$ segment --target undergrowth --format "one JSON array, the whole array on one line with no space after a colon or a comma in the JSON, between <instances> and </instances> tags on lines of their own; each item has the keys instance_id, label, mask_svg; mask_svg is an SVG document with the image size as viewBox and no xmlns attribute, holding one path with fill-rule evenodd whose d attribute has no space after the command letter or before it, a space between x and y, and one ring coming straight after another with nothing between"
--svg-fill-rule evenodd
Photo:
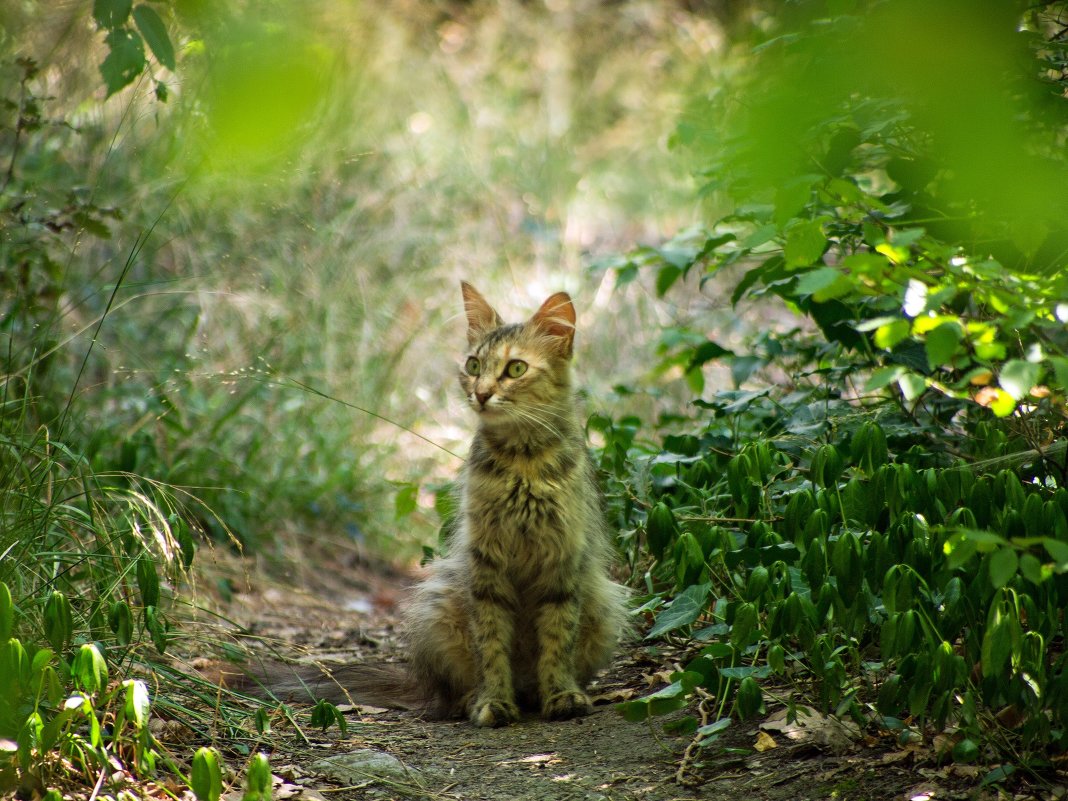
<instances>
[{"instance_id":1,"label":"undergrowth","mask_svg":"<svg viewBox=\"0 0 1068 801\"><path fill-rule=\"evenodd\" d=\"M985 784L1004 782L1016 771L1051 777L1068 746L1068 620L1068 459L1065 406L1068 390L1063 221L1050 214L1053 187L1043 179L1068 173L1057 139L1064 131L1062 6L1055 3L990 17L983 30L1000 54L990 61L968 37L943 37L935 20L972 13L965 4L944 4L936 11L914 3L860 3L856 14L827 15L821 3L804 4L754 51L749 71L697 104L680 125L676 142L704 157L706 190L732 198L735 210L708 225L611 263L620 288L645 275L665 301L706 288L729 289L733 307L778 299L799 324L769 329L743 343L725 342L700 316L681 320L664 335L660 370L680 373L695 395L687 414L670 410L658 420L600 414L591 420L626 553L647 594L640 612L653 619L648 638L667 637L689 647L689 659L668 688L620 706L624 715L640 720L700 701L711 722L687 718L697 745L712 749L731 718L756 716L774 699L796 717L808 707L852 718L870 734L933 742L936 759L986 764ZM854 59L867 43L884 47L918 26L930 36L909 46L953 52L955 67L905 64L897 84ZM1004 127L963 155L957 146L992 117ZM716 364L735 388L706 388L706 371ZM1016 165L1015 171L984 172L996 149ZM1025 130L1008 122L1023 116L1035 122Z\"/></svg>"}]
</instances>

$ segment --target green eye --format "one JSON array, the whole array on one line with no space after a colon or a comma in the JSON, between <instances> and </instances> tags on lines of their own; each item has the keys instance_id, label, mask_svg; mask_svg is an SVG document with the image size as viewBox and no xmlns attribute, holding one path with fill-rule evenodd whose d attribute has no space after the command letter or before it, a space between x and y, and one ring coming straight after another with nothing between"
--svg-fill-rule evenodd
<instances>
[{"instance_id":1,"label":"green eye","mask_svg":"<svg viewBox=\"0 0 1068 801\"><path fill-rule=\"evenodd\" d=\"M526 371L528 366L525 362L518 360L514 360L509 362L506 368L506 375L511 378L517 378L523 375Z\"/></svg>"},{"instance_id":2,"label":"green eye","mask_svg":"<svg viewBox=\"0 0 1068 801\"><path fill-rule=\"evenodd\" d=\"M479 375L481 366L478 358L474 357L469 357L464 368L469 375L475 376Z\"/></svg>"}]
</instances>

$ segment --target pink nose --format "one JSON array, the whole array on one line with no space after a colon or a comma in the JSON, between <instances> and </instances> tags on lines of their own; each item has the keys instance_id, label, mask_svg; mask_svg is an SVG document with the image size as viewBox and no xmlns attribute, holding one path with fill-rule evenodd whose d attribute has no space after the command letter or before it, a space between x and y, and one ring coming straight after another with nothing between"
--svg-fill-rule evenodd
<instances>
[{"instance_id":1,"label":"pink nose","mask_svg":"<svg viewBox=\"0 0 1068 801\"><path fill-rule=\"evenodd\" d=\"M487 401L489 400L493 393L491 392L476 392L475 396L480 406L484 407Z\"/></svg>"}]
</instances>

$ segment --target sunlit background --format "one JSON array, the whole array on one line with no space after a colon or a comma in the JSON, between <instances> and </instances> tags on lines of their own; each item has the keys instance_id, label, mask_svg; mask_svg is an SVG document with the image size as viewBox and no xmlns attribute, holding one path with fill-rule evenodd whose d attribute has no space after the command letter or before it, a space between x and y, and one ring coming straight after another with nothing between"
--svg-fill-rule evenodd
<instances>
[{"instance_id":1,"label":"sunlit background","mask_svg":"<svg viewBox=\"0 0 1068 801\"><path fill-rule=\"evenodd\" d=\"M6 51L37 52L49 96L43 113L74 122L49 131L34 168L44 183L99 198L110 238L79 237L58 266L74 290L63 302L64 370L76 370L117 282L122 278L79 387L87 426L124 420L125 451L97 456L124 469L147 471L206 496L241 541L269 540L292 521L380 542L398 532L407 549L437 535L433 513L393 522L393 492L398 483L419 482L421 505L430 507L433 487L454 475L473 425L454 388L455 363L463 340L458 280L472 280L512 320L530 314L550 292L571 291L580 313L577 364L592 409L651 400L616 397L613 385L641 383L653 366L652 349L672 305L652 306L640 282L615 291L615 274L598 265L639 245L659 243L702 216L687 157L668 146L683 108L715 79L730 48L721 9L677 3L558 1L543 3L176 3L178 75L157 66L105 102L97 66L108 52L84 2L6 4Z\"/></svg>"}]
</instances>

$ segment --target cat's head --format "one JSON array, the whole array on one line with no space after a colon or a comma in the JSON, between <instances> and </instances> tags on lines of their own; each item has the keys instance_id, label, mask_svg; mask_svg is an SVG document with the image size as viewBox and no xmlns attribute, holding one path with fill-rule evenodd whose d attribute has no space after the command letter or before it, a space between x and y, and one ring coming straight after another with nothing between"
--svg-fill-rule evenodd
<instances>
[{"instance_id":1,"label":"cat's head","mask_svg":"<svg viewBox=\"0 0 1068 801\"><path fill-rule=\"evenodd\" d=\"M550 296L527 322L507 325L480 293L469 284L463 281L461 285L468 324L468 347L460 366L460 385L470 406L488 423L493 421L538 424L555 408L559 408L570 396L569 362L572 354L576 315L570 297L562 292Z\"/></svg>"}]
</instances>

